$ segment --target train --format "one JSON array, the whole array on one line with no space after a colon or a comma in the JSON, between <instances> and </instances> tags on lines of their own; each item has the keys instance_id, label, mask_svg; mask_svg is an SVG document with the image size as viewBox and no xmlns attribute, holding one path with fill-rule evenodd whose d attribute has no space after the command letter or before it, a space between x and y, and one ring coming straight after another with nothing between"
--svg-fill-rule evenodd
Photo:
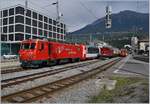
<instances>
[{"instance_id":1,"label":"train","mask_svg":"<svg viewBox=\"0 0 150 104\"><path fill-rule=\"evenodd\" d=\"M53 41L50 41L46 39L30 39L26 40L23 40L21 43L21 47L19 51L19 57L21 64L22 67L38 67L48 65L52 63L54 63L59 64L62 60L66 60L69 62L83 61L89 59L95 59L101 57L107 57L112 58L110 57L116 56L113 51L113 49L105 47L101 47L101 48L94 46L87 45L81 44L69 43Z\"/></svg>"},{"instance_id":2,"label":"train","mask_svg":"<svg viewBox=\"0 0 150 104\"><path fill-rule=\"evenodd\" d=\"M125 57L129 54L128 53L127 49L120 49L120 55L119 53L120 57Z\"/></svg>"}]
</instances>

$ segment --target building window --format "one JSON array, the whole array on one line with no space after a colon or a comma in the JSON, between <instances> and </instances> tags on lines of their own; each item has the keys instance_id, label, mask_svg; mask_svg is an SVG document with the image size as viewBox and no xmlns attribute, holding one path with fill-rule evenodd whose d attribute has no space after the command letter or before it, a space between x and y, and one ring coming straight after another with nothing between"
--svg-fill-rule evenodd
<instances>
[{"instance_id":1,"label":"building window","mask_svg":"<svg viewBox=\"0 0 150 104\"><path fill-rule=\"evenodd\" d=\"M63 39L63 35L61 35L61 39Z\"/></svg>"},{"instance_id":2,"label":"building window","mask_svg":"<svg viewBox=\"0 0 150 104\"><path fill-rule=\"evenodd\" d=\"M15 32L24 32L24 25L19 25L21 24L15 26Z\"/></svg>"},{"instance_id":3,"label":"building window","mask_svg":"<svg viewBox=\"0 0 150 104\"><path fill-rule=\"evenodd\" d=\"M27 26L26 27L26 33L31 33L31 27Z\"/></svg>"},{"instance_id":4,"label":"building window","mask_svg":"<svg viewBox=\"0 0 150 104\"><path fill-rule=\"evenodd\" d=\"M3 33L7 33L7 26L6 26L4 27L3 28Z\"/></svg>"},{"instance_id":5,"label":"building window","mask_svg":"<svg viewBox=\"0 0 150 104\"><path fill-rule=\"evenodd\" d=\"M8 18L4 18L3 21L3 25L7 25L8 21Z\"/></svg>"},{"instance_id":6,"label":"building window","mask_svg":"<svg viewBox=\"0 0 150 104\"><path fill-rule=\"evenodd\" d=\"M32 28L32 32L33 34L37 34L37 28Z\"/></svg>"},{"instance_id":7,"label":"building window","mask_svg":"<svg viewBox=\"0 0 150 104\"><path fill-rule=\"evenodd\" d=\"M14 8L10 8L12 9L9 9L9 16L14 15Z\"/></svg>"},{"instance_id":8,"label":"building window","mask_svg":"<svg viewBox=\"0 0 150 104\"><path fill-rule=\"evenodd\" d=\"M57 26L56 25L56 21L54 20L53 20L53 25Z\"/></svg>"},{"instance_id":9,"label":"building window","mask_svg":"<svg viewBox=\"0 0 150 104\"><path fill-rule=\"evenodd\" d=\"M3 17L9 16L8 15L8 10L4 10L3 13Z\"/></svg>"},{"instance_id":10,"label":"building window","mask_svg":"<svg viewBox=\"0 0 150 104\"><path fill-rule=\"evenodd\" d=\"M44 22L46 22L47 24L48 18L44 16Z\"/></svg>"},{"instance_id":11,"label":"building window","mask_svg":"<svg viewBox=\"0 0 150 104\"><path fill-rule=\"evenodd\" d=\"M52 24L52 19L49 19L49 24Z\"/></svg>"},{"instance_id":12,"label":"building window","mask_svg":"<svg viewBox=\"0 0 150 104\"><path fill-rule=\"evenodd\" d=\"M9 32L14 32L14 26L9 26Z\"/></svg>"},{"instance_id":13,"label":"building window","mask_svg":"<svg viewBox=\"0 0 150 104\"><path fill-rule=\"evenodd\" d=\"M16 14L23 14L24 16L24 8L20 7L16 7Z\"/></svg>"},{"instance_id":14,"label":"building window","mask_svg":"<svg viewBox=\"0 0 150 104\"><path fill-rule=\"evenodd\" d=\"M31 16L31 10L27 10L26 16L32 17Z\"/></svg>"},{"instance_id":15,"label":"building window","mask_svg":"<svg viewBox=\"0 0 150 104\"><path fill-rule=\"evenodd\" d=\"M41 22L39 22L38 27L43 28L43 23Z\"/></svg>"},{"instance_id":16,"label":"building window","mask_svg":"<svg viewBox=\"0 0 150 104\"><path fill-rule=\"evenodd\" d=\"M58 27L57 30L58 34L60 31L60 29Z\"/></svg>"},{"instance_id":17,"label":"building window","mask_svg":"<svg viewBox=\"0 0 150 104\"><path fill-rule=\"evenodd\" d=\"M63 28L63 23L61 23L61 27Z\"/></svg>"},{"instance_id":18,"label":"building window","mask_svg":"<svg viewBox=\"0 0 150 104\"><path fill-rule=\"evenodd\" d=\"M47 24L44 24L44 29L47 29Z\"/></svg>"},{"instance_id":19,"label":"building window","mask_svg":"<svg viewBox=\"0 0 150 104\"><path fill-rule=\"evenodd\" d=\"M37 21L36 20L32 20L32 25L36 27L37 27Z\"/></svg>"},{"instance_id":20,"label":"building window","mask_svg":"<svg viewBox=\"0 0 150 104\"><path fill-rule=\"evenodd\" d=\"M22 16L16 16L15 21L17 23L24 23L24 17Z\"/></svg>"},{"instance_id":21,"label":"building window","mask_svg":"<svg viewBox=\"0 0 150 104\"><path fill-rule=\"evenodd\" d=\"M9 24L13 24L14 22L14 17L9 17Z\"/></svg>"},{"instance_id":22,"label":"building window","mask_svg":"<svg viewBox=\"0 0 150 104\"><path fill-rule=\"evenodd\" d=\"M63 29L61 29L61 33L63 33Z\"/></svg>"},{"instance_id":23,"label":"building window","mask_svg":"<svg viewBox=\"0 0 150 104\"><path fill-rule=\"evenodd\" d=\"M49 25L49 30L52 31L52 27L53 26Z\"/></svg>"},{"instance_id":24,"label":"building window","mask_svg":"<svg viewBox=\"0 0 150 104\"><path fill-rule=\"evenodd\" d=\"M43 16L39 14L39 20L43 21Z\"/></svg>"},{"instance_id":25,"label":"building window","mask_svg":"<svg viewBox=\"0 0 150 104\"><path fill-rule=\"evenodd\" d=\"M37 13L33 12L33 18L36 19L37 19Z\"/></svg>"},{"instance_id":26,"label":"building window","mask_svg":"<svg viewBox=\"0 0 150 104\"><path fill-rule=\"evenodd\" d=\"M56 27L53 27L53 31L56 32Z\"/></svg>"},{"instance_id":27,"label":"building window","mask_svg":"<svg viewBox=\"0 0 150 104\"><path fill-rule=\"evenodd\" d=\"M14 37L14 35L12 34L9 35L9 40L12 41L13 41Z\"/></svg>"},{"instance_id":28,"label":"building window","mask_svg":"<svg viewBox=\"0 0 150 104\"><path fill-rule=\"evenodd\" d=\"M42 35L42 31L43 30L39 29L39 33L37 34Z\"/></svg>"},{"instance_id":29,"label":"building window","mask_svg":"<svg viewBox=\"0 0 150 104\"><path fill-rule=\"evenodd\" d=\"M24 40L24 35L20 33L16 34L15 35L15 41L20 41Z\"/></svg>"},{"instance_id":30,"label":"building window","mask_svg":"<svg viewBox=\"0 0 150 104\"><path fill-rule=\"evenodd\" d=\"M49 32L49 37L52 37L52 32Z\"/></svg>"},{"instance_id":31,"label":"building window","mask_svg":"<svg viewBox=\"0 0 150 104\"><path fill-rule=\"evenodd\" d=\"M31 37L31 35L25 35L25 39L30 39Z\"/></svg>"},{"instance_id":32,"label":"building window","mask_svg":"<svg viewBox=\"0 0 150 104\"><path fill-rule=\"evenodd\" d=\"M56 33L53 33L53 38L57 38Z\"/></svg>"},{"instance_id":33,"label":"building window","mask_svg":"<svg viewBox=\"0 0 150 104\"><path fill-rule=\"evenodd\" d=\"M26 23L27 25L31 25L31 19L27 18L26 19Z\"/></svg>"},{"instance_id":34,"label":"building window","mask_svg":"<svg viewBox=\"0 0 150 104\"><path fill-rule=\"evenodd\" d=\"M1 41L7 41L7 35L1 35Z\"/></svg>"},{"instance_id":35,"label":"building window","mask_svg":"<svg viewBox=\"0 0 150 104\"><path fill-rule=\"evenodd\" d=\"M44 36L48 37L47 36L47 31L44 31Z\"/></svg>"}]
</instances>

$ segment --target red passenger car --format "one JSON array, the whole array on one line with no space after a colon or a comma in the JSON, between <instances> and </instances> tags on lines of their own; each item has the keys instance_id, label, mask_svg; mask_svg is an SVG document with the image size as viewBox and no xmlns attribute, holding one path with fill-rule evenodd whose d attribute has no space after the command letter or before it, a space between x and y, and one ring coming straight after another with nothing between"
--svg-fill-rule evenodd
<instances>
[{"instance_id":1,"label":"red passenger car","mask_svg":"<svg viewBox=\"0 0 150 104\"><path fill-rule=\"evenodd\" d=\"M102 57L106 57L110 58L113 57L113 49L112 49L108 47L103 47L99 49L101 49L101 53L100 56Z\"/></svg>"},{"instance_id":2,"label":"red passenger car","mask_svg":"<svg viewBox=\"0 0 150 104\"><path fill-rule=\"evenodd\" d=\"M125 57L129 54L128 53L126 49L121 49L120 51L120 55L121 57Z\"/></svg>"},{"instance_id":3,"label":"red passenger car","mask_svg":"<svg viewBox=\"0 0 150 104\"><path fill-rule=\"evenodd\" d=\"M35 67L39 67L41 65L46 65L51 63L52 62L57 62L57 63L61 60L62 60L66 59L71 61L76 60L85 60L86 53L85 49L86 49L84 45L80 44L75 44L63 43L50 41L46 40L32 39L33 40L29 39L31 40L24 40L22 43L20 51L19 50L20 60L21 62L23 67L30 66Z\"/></svg>"}]
</instances>

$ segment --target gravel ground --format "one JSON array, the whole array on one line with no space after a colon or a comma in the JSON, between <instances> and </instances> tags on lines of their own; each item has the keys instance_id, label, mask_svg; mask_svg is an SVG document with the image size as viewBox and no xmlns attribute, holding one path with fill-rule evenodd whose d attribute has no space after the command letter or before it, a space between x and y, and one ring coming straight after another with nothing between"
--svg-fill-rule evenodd
<instances>
[{"instance_id":1,"label":"gravel ground","mask_svg":"<svg viewBox=\"0 0 150 104\"><path fill-rule=\"evenodd\" d=\"M2 96L10 94L16 92L31 88L36 86L46 84L46 83L55 81L59 79L65 78L73 75L78 74L83 72L83 70L85 71L90 70L107 62L108 62L108 61L108 60L106 60L102 62L100 61L91 65L80 68L75 68L77 69L70 70L60 73L54 75L48 76L41 78L31 81L25 82L27 83L23 83L16 85L15 85L5 88L1 91L1 94ZM115 58L111 59L109 60L110 61L117 59ZM16 75L18 75L17 73Z\"/></svg>"},{"instance_id":2,"label":"gravel ground","mask_svg":"<svg viewBox=\"0 0 150 104\"><path fill-rule=\"evenodd\" d=\"M88 79L90 80L83 81L79 83L64 89L65 90L62 90L58 92L53 94L50 98L46 98L46 97L40 100L36 101L36 103L40 103L38 102L43 103L84 103L88 102L88 101L90 97L98 94L101 88L102 87L96 86L96 83L97 79Z\"/></svg>"}]
</instances>

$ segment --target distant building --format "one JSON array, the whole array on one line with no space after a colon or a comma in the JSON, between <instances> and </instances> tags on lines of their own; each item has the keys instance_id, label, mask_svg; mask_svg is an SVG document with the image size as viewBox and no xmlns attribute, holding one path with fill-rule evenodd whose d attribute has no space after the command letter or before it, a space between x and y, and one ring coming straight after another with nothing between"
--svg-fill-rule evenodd
<instances>
[{"instance_id":1,"label":"distant building","mask_svg":"<svg viewBox=\"0 0 150 104\"><path fill-rule=\"evenodd\" d=\"M20 46L20 42L23 40L28 39L37 39L37 38L41 39L45 37L51 39L64 41L65 39L66 29L66 25L63 23L61 23L57 24L56 20L49 17L35 10L28 8L27 7L27 12L25 12L25 7L21 5L16 5L16 6L5 8L1 10L0 11L0 17L1 25L0 23L1 36L2 50L1 54L9 54L7 53L11 50L13 54L17 54L18 51ZM10 47L11 45L11 49L9 49Z\"/></svg>"},{"instance_id":2,"label":"distant building","mask_svg":"<svg viewBox=\"0 0 150 104\"><path fill-rule=\"evenodd\" d=\"M144 52L149 51L149 39L147 38L148 39L143 39L138 41L138 47L139 51L143 51Z\"/></svg>"}]
</instances>

